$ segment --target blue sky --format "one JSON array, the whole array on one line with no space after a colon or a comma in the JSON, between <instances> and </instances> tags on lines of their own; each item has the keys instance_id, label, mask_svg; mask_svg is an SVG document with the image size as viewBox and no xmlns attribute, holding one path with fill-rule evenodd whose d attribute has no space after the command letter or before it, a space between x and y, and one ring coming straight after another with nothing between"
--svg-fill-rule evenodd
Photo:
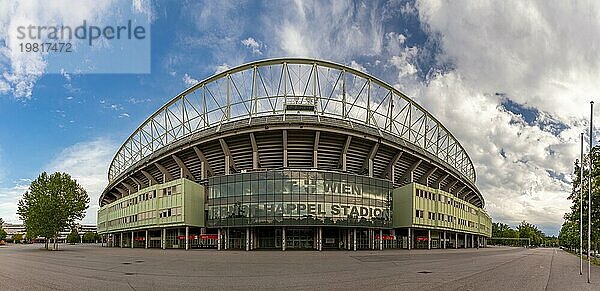
<instances>
[{"instance_id":1,"label":"blue sky","mask_svg":"<svg viewBox=\"0 0 600 291\"><path fill-rule=\"evenodd\" d=\"M0 187L0 217L16 223L16 203L29 184L41 171L69 171L87 188L92 198L92 206L83 222L94 223L98 196L107 182L106 172L111 159L121 142L154 111L191 84L228 68L259 59L287 56L314 57L345 64L372 74L392 84L425 107L454 133L472 157L478 174L478 184L487 202L487 209L494 219L514 225L525 219L540 226L547 233L556 234L568 209L572 164L579 152L577 136L584 129L590 96L599 96L594 84L600 70L600 59L597 55L599 23L588 11L598 12L598 5L593 2L561 7L561 3L534 1L526 3L506 3L502 1L424 1L271 1L267 2L245 1L96 1L36 3L32 1L4 1L0 3ZM28 59L13 53L7 45L8 33L15 23L53 19L67 22L84 17L106 23L114 20L115 6L137 17L145 17L151 24L150 74L88 74L69 72L50 74L46 69L56 65L46 58Z\"/></svg>"}]
</instances>

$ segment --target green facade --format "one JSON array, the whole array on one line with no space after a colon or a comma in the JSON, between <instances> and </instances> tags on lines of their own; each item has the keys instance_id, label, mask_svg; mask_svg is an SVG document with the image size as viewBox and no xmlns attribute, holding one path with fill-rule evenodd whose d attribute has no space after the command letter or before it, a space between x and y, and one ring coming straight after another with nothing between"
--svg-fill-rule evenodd
<instances>
[{"instance_id":1,"label":"green facade","mask_svg":"<svg viewBox=\"0 0 600 291\"><path fill-rule=\"evenodd\" d=\"M98 230L99 234L157 228L193 226L197 227L207 227L205 209L206 195L204 186L187 179L177 179L172 181L143 188L133 194L121 198L100 208L98 212ZM410 227L423 229L442 230L474 234L491 237L491 219L483 209L477 207L442 190L429 187L416 183L412 183L394 189L392 195L392 207L391 211L392 221L391 228L405 228Z\"/></svg>"},{"instance_id":2,"label":"green facade","mask_svg":"<svg viewBox=\"0 0 600 291\"><path fill-rule=\"evenodd\" d=\"M429 187L415 183L412 183L395 189L393 193L393 207L392 211L393 223L393 228L402 228L411 227L427 229L436 229L454 231L475 234L491 237L491 219L483 209L477 207L442 190Z\"/></svg>"},{"instance_id":3,"label":"green facade","mask_svg":"<svg viewBox=\"0 0 600 291\"><path fill-rule=\"evenodd\" d=\"M121 198L100 208L98 212L98 234L120 231L128 231L152 228L187 226L201 227L205 226L205 217L204 213L205 195L204 186L186 179L178 179L161 184L153 185Z\"/></svg>"}]
</instances>

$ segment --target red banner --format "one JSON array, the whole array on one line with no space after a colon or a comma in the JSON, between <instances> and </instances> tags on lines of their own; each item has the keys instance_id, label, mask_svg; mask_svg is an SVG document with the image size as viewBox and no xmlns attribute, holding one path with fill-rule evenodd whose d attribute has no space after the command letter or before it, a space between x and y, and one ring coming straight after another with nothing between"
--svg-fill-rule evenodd
<instances>
[{"instance_id":1,"label":"red banner","mask_svg":"<svg viewBox=\"0 0 600 291\"><path fill-rule=\"evenodd\" d=\"M218 239L218 234L204 234L199 237L204 240L210 239L214 239L214 240Z\"/></svg>"},{"instance_id":2,"label":"red banner","mask_svg":"<svg viewBox=\"0 0 600 291\"><path fill-rule=\"evenodd\" d=\"M396 239L394 235L384 235L380 237L382 238L380 239L385 240L394 240ZM376 235L376 239L379 239L379 235Z\"/></svg>"}]
</instances>

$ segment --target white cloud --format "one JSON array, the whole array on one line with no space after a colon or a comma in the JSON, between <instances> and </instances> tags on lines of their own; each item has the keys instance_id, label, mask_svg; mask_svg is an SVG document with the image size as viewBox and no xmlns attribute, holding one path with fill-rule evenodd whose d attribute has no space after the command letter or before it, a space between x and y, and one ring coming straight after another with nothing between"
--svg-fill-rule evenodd
<instances>
[{"instance_id":1,"label":"white cloud","mask_svg":"<svg viewBox=\"0 0 600 291\"><path fill-rule=\"evenodd\" d=\"M215 74L217 74L225 71L230 69L230 66L228 64L224 63L223 64L215 66Z\"/></svg>"},{"instance_id":2,"label":"white cloud","mask_svg":"<svg viewBox=\"0 0 600 291\"><path fill-rule=\"evenodd\" d=\"M367 73L367 71L365 67L359 63L354 60L352 60L349 65L350 67L363 72Z\"/></svg>"},{"instance_id":3,"label":"white cloud","mask_svg":"<svg viewBox=\"0 0 600 291\"><path fill-rule=\"evenodd\" d=\"M363 70L364 66L355 60L364 60L374 75L386 80L424 106L456 135L473 160L478 176L478 186L486 199L487 209L495 220L516 224L525 219L542 227L546 231L555 235L571 202L565 198L569 195L572 164L578 155L578 135L585 124L590 96L600 95L595 83L600 71L600 56L596 53L599 46L600 19L584 15L597 15L599 4L579 4L537 1L521 3L486 1L454 1L446 2L419 0L415 5L403 4L399 12L403 15L418 15L429 40L417 46L409 45L411 30L399 33L396 26L387 27L385 16L392 13L366 3L354 4L343 2L322 3L296 2L273 6L271 13L280 16L263 18L263 43L270 48L264 52L268 56L303 56L330 59ZM531 124L503 107L505 97L536 112L538 119ZM432 66L434 70L423 72L421 66ZM436 57L432 60L423 59L432 55Z\"/></svg>"},{"instance_id":4,"label":"white cloud","mask_svg":"<svg viewBox=\"0 0 600 291\"><path fill-rule=\"evenodd\" d=\"M151 102L151 99L149 98L141 98L139 99L137 98L132 97L128 99L128 103L133 104L137 104L142 103Z\"/></svg>"},{"instance_id":5,"label":"white cloud","mask_svg":"<svg viewBox=\"0 0 600 291\"><path fill-rule=\"evenodd\" d=\"M86 216L81 222L94 224L96 221L96 213L99 207L98 200L101 193L108 182L107 175L107 170L113 155L117 148L117 144L108 139L103 138L100 138L89 141L79 142L64 149L42 170L51 173L59 171L68 173L81 185L85 188L90 198L90 206L86 212ZM13 182L13 186L0 188L0 215L5 221L13 223L18 223L19 219L16 213L17 209L17 204L27 190L32 179L30 178L22 178Z\"/></svg>"},{"instance_id":6,"label":"white cloud","mask_svg":"<svg viewBox=\"0 0 600 291\"><path fill-rule=\"evenodd\" d=\"M245 46L251 49L254 54L256 54L261 55L262 53L260 49L261 48L261 44L253 38L251 37L248 38L241 41L241 43Z\"/></svg>"},{"instance_id":7,"label":"white cloud","mask_svg":"<svg viewBox=\"0 0 600 291\"><path fill-rule=\"evenodd\" d=\"M198 80L193 78L189 75L186 73L185 75L184 73L183 79L184 83L188 86L193 86L200 82Z\"/></svg>"},{"instance_id":8,"label":"white cloud","mask_svg":"<svg viewBox=\"0 0 600 291\"><path fill-rule=\"evenodd\" d=\"M416 2L419 16L429 34L440 42L442 53L436 57L439 63L452 63L452 71L430 73L428 80L418 86L412 85L416 98L456 135L473 159L478 175L478 185L486 200L488 210L494 219L514 224L526 219L555 235L571 203L567 198L571 190L570 177L573 161L579 156L579 134L584 128L589 109L589 96L597 96L600 91L595 84L600 71L600 56L596 52L600 30L600 20L585 15L597 14L599 5L595 3L573 5L560 2L534 1L513 3L490 1L460 1L444 2L423 0ZM528 124L523 118L503 108L504 97L538 112L538 121ZM396 66L402 76L403 66L410 69L411 59L396 58ZM549 121L562 123L565 128L561 131L545 125ZM406 85L401 77L398 84Z\"/></svg>"},{"instance_id":9,"label":"white cloud","mask_svg":"<svg viewBox=\"0 0 600 291\"><path fill-rule=\"evenodd\" d=\"M17 36L17 27L21 26L38 25L42 26L59 24L74 27L81 25L85 19L89 23L102 23L106 20L116 15L113 10L120 2L112 0L103 1L85 0L78 1L75 6L72 1L65 0L47 1L24 0L14 1L0 1L0 43L4 42L6 46L0 47L0 69L2 73L0 77L0 94L11 94L16 98L31 99L35 84L44 74L48 66L48 53L33 53L21 52ZM132 2L132 10L149 14L153 9L148 1L136 0ZM66 79L70 79L69 75L63 73Z\"/></svg>"},{"instance_id":10,"label":"white cloud","mask_svg":"<svg viewBox=\"0 0 600 291\"><path fill-rule=\"evenodd\" d=\"M19 218L17 214L16 215L17 210L18 202L22 197L23 194L27 191L28 187L28 183L24 182L14 183L14 186L6 188L0 188L0 218L3 218L4 221L10 223L19 223Z\"/></svg>"},{"instance_id":11,"label":"white cloud","mask_svg":"<svg viewBox=\"0 0 600 291\"><path fill-rule=\"evenodd\" d=\"M80 142L66 148L54 158L54 160L46 167L48 172L53 172L60 171L68 173L81 185L86 189L90 198L90 206L86 213L86 217L83 220L84 223L96 223L96 213L98 209L98 200L101 193L108 182L107 175L107 170L114 154L119 146L110 139L103 138L99 138L89 141Z\"/></svg>"},{"instance_id":12,"label":"white cloud","mask_svg":"<svg viewBox=\"0 0 600 291\"><path fill-rule=\"evenodd\" d=\"M489 1L478 1L475 5L470 1L457 1L445 2L422 0L417 5L420 17L432 33L439 33L443 51L441 58L452 61L460 71L468 85L489 92L502 92L507 94L514 100L553 114L564 121L574 117L582 118L587 115L586 104L592 96L600 96L600 90L597 85L597 77L600 73L600 57L597 53L600 42L600 18L596 17L600 11L600 2L527 1L523 2Z\"/></svg>"},{"instance_id":13,"label":"white cloud","mask_svg":"<svg viewBox=\"0 0 600 291\"><path fill-rule=\"evenodd\" d=\"M147 0L132 0L132 3L134 11L138 12L143 13L147 16L149 20L153 20L157 17L156 16L154 12L154 9L151 2Z\"/></svg>"},{"instance_id":14,"label":"white cloud","mask_svg":"<svg viewBox=\"0 0 600 291\"><path fill-rule=\"evenodd\" d=\"M353 57L361 55L372 56L379 54L382 50L383 40L382 10L371 2L356 4L350 2L336 1L329 2L327 6L322 2L295 1L293 6L286 2L279 5L274 5L271 12L278 17L264 17L264 34L275 36L275 49L280 51L271 53L289 56L308 57L316 57L339 60L349 60Z\"/></svg>"}]
</instances>

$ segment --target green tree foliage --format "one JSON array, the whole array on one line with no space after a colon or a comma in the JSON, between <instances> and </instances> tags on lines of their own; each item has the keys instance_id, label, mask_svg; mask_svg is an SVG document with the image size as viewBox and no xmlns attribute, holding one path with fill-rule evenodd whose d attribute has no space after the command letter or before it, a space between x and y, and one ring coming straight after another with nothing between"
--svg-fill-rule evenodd
<instances>
[{"instance_id":1,"label":"green tree foliage","mask_svg":"<svg viewBox=\"0 0 600 291\"><path fill-rule=\"evenodd\" d=\"M564 217L565 221L561 228L559 236L559 244L566 248L574 251L579 249L580 215L580 201L583 200L583 210L582 214L583 218L582 223L583 239L582 243L584 251L587 250L588 214L589 179L590 175L589 166L590 156L589 154L584 157L583 164L583 171L584 179L582 184L580 174L581 164L579 160L575 160L574 167L572 192L568 198L572 201L570 212L566 213ZM592 151L593 170L591 173L592 186L591 231L591 249L597 252L600 245L600 206L600 176L600 147L596 146Z\"/></svg>"},{"instance_id":2,"label":"green tree foliage","mask_svg":"<svg viewBox=\"0 0 600 291\"><path fill-rule=\"evenodd\" d=\"M516 229L512 228L508 225L503 223L492 223L492 243L499 245L512 246L527 246L528 242L532 246L557 246L558 242L556 237L548 237L540 230L536 226L525 221L518 225ZM521 238L522 240L516 240L516 238ZM529 238L529 241L523 240Z\"/></svg>"},{"instance_id":3,"label":"green tree foliage","mask_svg":"<svg viewBox=\"0 0 600 291\"><path fill-rule=\"evenodd\" d=\"M6 238L7 234L3 229L3 226L4 222L2 218L0 218L0 240L2 240Z\"/></svg>"},{"instance_id":4,"label":"green tree foliage","mask_svg":"<svg viewBox=\"0 0 600 291\"><path fill-rule=\"evenodd\" d=\"M517 228L519 235L520 238L529 238L532 246L540 246L545 244L545 240L546 238L545 234L534 225L529 223L525 221L522 221L520 225Z\"/></svg>"},{"instance_id":5,"label":"green tree foliage","mask_svg":"<svg viewBox=\"0 0 600 291\"><path fill-rule=\"evenodd\" d=\"M517 238L519 237L519 233L508 225L503 223L498 222L492 224L492 237L513 238Z\"/></svg>"},{"instance_id":6,"label":"green tree foliage","mask_svg":"<svg viewBox=\"0 0 600 291\"><path fill-rule=\"evenodd\" d=\"M83 236L83 241L86 242L91 243L95 242L99 240L99 236L97 233L93 232L85 232Z\"/></svg>"},{"instance_id":7,"label":"green tree foliage","mask_svg":"<svg viewBox=\"0 0 600 291\"><path fill-rule=\"evenodd\" d=\"M67 242L71 244L74 244L80 241L80 238L77 229L74 227L68 235L67 238Z\"/></svg>"},{"instance_id":8,"label":"green tree foliage","mask_svg":"<svg viewBox=\"0 0 600 291\"><path fill-rule=\"evenodd\" d=\"M84 216L90 200L85 189L67 174L58 172L50 175L43 171L31 184L28 190L18 204L18 209L17 213L24 222L27 233L34 237L44 237L46 240L46 249L48 249L48 239L52 238L56 239L60 231L74 225L75 221L82 219Z\"/></svg>"},{"instance_id":9,"label":"green tree foliage","mask_svg":"<svg viewBox=\"0 0 600 291\"><path fill-rule=\"evenodd\" d=\"M13 243L20 243L23 239L23 235L21 234L14 234L13 237Z\"/></svg>"}]
</instances>

